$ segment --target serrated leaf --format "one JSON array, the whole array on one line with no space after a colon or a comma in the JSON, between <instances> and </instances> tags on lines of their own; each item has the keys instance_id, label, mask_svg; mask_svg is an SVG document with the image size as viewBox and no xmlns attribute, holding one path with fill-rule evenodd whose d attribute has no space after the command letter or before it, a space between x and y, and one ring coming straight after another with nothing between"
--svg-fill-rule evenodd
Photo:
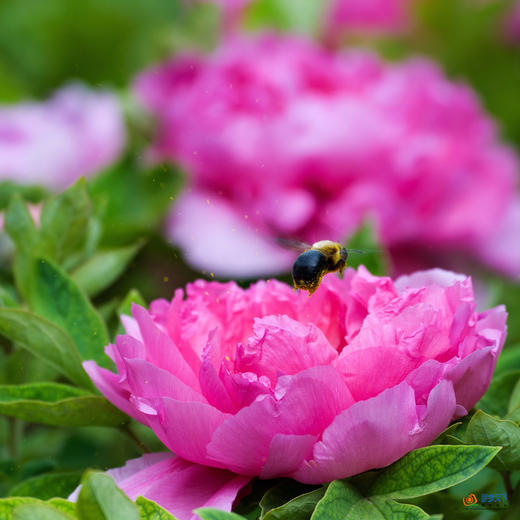
<instances>
[{"instance_id":1,"label":"serrated leaf","mask_svg":"<svg viewBox=\"0 0 520 520\"><path fill-rule=\"evenodd\" d=\"M39 314L48 319L67 332L73 340L83 360L95 360L97 364L106 368L110 367L110 361L104 352L104 347L109 343L107 331L101 318L84 295L73 281L54 263L45 259L34 259L33 264L33 270L34 274L29 296L29 302L32 309Z\"/></svg>"},{"instance_id":2,"label":"serrated leaf","mask_svg":"<svg viewBox=\"0 0 520 520\"><path fill-rule=\"evenodd\" d=\"M509 420L503 420L492 417L479 409L471 419L466 431L466 438L469 443L490 446L500 446L503 448L489 464L489 466L500 471L508 471L520 469L520 428L513 422Z\"/></svg>"},{"instance_id":3,"label":"serrated leaf","mask_svg":"<svg viewBox=\"0 0 520 520\"><path fill-rule=\"evenodd\" d=\"M40 504L27 504L25 505L21 505L15 508L12 515L12 520L73 520L75 517L69 515L59 511L51 506Z\"/></svg>"},{"instance_id":4,"label":"serrated leaf","mask_svg":"<svg viewBox=\"0 0 520 520\"><path fill-rule=\"evenodd\" d=\"M222 511L212 508L200 508L193 511L199 515L202 520L246 520L242 516L232 513Z\"/></svg>"},{"instance_id":5,"label":"serrated leaf","mask_svg":"<svg viewBox=\"0 0 520 520\"><path fill-rule=\"evenodd\" d=\"M86 426L111 426L116 427L128 421L128 417L104 398L67 385L47 382L48 383L34 383L23 385L0 385L0 413L26 421L56 426L67 426L71 427Z\"/></svg>"},{"instance_id":6,"label":"serrated leaf","mask_svg":"<svg viewBox=\"0 0 520 520\"><path fill-rule=\"evenodd\" d=\"M167 511L154 502L140 495L135 502L138 507L140 515L140 520L175 520L175 517L173 516Z\"/></svg>"},{"instance_id":7,"label":"serrated leaf","mask_svg":"<svg viewBox=\"0 0 520 520\"><path fill-rule=\"evenodd\" d=\"M77 268L71 275L72 279L84 293L91 297L97 294L114 282L124 271L141 246L141 243L133 245L99 252Z\"/></svg>"},{"instance_id":8,"label":"serrated leaf","mask_svg":"<svg viewBox=\"0 0 520 520\"><path fill-rule=\"evenodd\" d=\"M48 246L50 258L60 263L83 246L85 241L89 217L92 212L92 206L87 193L85 180L81 179L65 191L44 204L41 216L41 236Z\"/></svg>"},{"instance_id":9,"label":"serrated leaf","mask_svg":"<svg viewBox=\"0 0 520 520\"><path fill-rule=\"evenodd\" d=\"M316 505L325 493L325 488L322 487L296 497L286 503L267 512L262 518L266 520L307 520L313 512Z\"/></svg>"},{"instance_id":10,"label":"serrated leaf","mask_svg":"<svg viewBox=\"0 0 520 520\"><path fill-rule=\"evenodd\" d=\"M79 520L139 520L139 513L137 508L115 483L112 477L104 473L98 472L90 471L85 474L82 480L82 486L77 501L76 508Z\"/></svg>"},{"instance_id":11,"label":"serrated leaf","mask_svg":"<svg viewBox=\"0 0 520 520\"><path fill-rule=\"evenodd\" d=\"M42 500L48 500L54 497L61 497L65 498L69 496L79 484L80 478L80 474L76 472L64 472L62 473L48 473L30 478L18 484L12 488L9 494L11 496L22 496L38 498Z\"/></svg>"},{"instance_id":12,"label":"serrated leaf","mask_svg":"<svg viewBox=\"0 0 520 520\"><path fill-rule=\"evenodd\" d=\"M348 517L349 512L356 503L364 497L351 485L346 480L337 480L330 483L326 490L324 495L317 504L310 520L343 520Z\"/></svg>"},{"instance_id":13,"label":"serrated leaf","mask_svg":"<svg viewBox=\"0 0 520 520\"><path fill-rule=\"evenodd\" d=\"M383 469L372 485L370 491L370 495L383 495L388 498L401 499L417 497L438 491L462 482L480 471L498 452L501 448L484 446L463 446L447 445L445 446L431 446L414 450L387 468Z\"/></svg>"},{"instance_id":14,"label":"serrated leaf","mask_svg":"<svg viewBox=\"0 0 520 520\"><path fill-rule=\"evenodd\" d=\"M25 310L0 308L0 334L6 337L14 343L27 350L59 371L69 379L79 385L86 388L93 388L92 382L81 365L81 357L71 337L63 330L56 325L38 315Z\"/></svg>"}]
</instances>

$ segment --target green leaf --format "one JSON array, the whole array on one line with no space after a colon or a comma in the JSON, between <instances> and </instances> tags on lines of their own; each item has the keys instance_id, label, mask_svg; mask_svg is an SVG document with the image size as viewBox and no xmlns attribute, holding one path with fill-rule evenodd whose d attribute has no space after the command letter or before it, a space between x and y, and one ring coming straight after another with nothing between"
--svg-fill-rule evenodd
<instances>
[{"instance_id":1,"label":"green leaf","mask_svg":"<svg viewBox=\"0 0 520 520\"><path fill-rule=\"evenodd\" d=\"M128 417L110 403L103 397L90 394L83 390L66 385L47 382L49 383L34 383L23 385L0 385L0 413L26 421L56 426L112 426L116 427L128 421Z\"/></svg>"},{"instance_id":2,"label":"green leaf","mask_svg":"<svg viewBox=\"0 0 520 520\"><path fill-rule=\"evenodd\" d=\"M62 473L48 473L30 478L18 484L12 488L9 494L11 496L22 496L38 498L42 500L48 500L54 497L61 497L65 498L69 496L79 484L80 476L77 472L64 472Z\"/></svg>"},{"instance_id":3,"label":"green leaf","mask_svg":"<svg viewBox=\"0 0 520 520\"><path fill-rule=\"evenodd\" d=\"M507 418L508 418L517 422L520 422L520 378L516 384L512 391L508 405L508 411Z\"/></svg>"},{"instance_id":4,"label":"green leaf","mask_svg":"<svg viewBox=\"0 0 520 520\"><path fill-rule=\"evenodd\" d=\"M123 301L117 308L117 316L126 315L131 316L131 308L133 303L137 304L144 307L146 306L146 302L139 292L135 289L131 289L128 293ZM116 334L125 334L125 330L120 319L117 327Z\"/></svg>"},{"instance_id":5,"label":"green leaf","mask_svg":"<svg viewBox=\"0 0 520 520\"><path fill-rule=\"evenodd\" d=\"M76 507L74 503L67 500L63 498L53 498L45 502L52 506L56 509L63 512L68 514L71 516L75 517L75 513Z\"/></svg>"},{"instance_id":6,"label":"green leaf","mask_svg":"<svg viewBox=\"0 0 520 520\"><path fill-rule=\"evenodd\" d=\"M0 209L4 210L15 195L22 198L24 200L33 203L40 202L48 194L43 187L34 185L18 185L11 181L2 181L0 184Z\"/></svg>"},{"instance_id":7,"label":"green leaf","mask_svg":"<svg viewBox=\"0 0 520 520\"><path fill-rule=\"evenodd\" d=\"M50 258L59 263L63 262L67 257L76 252L84 246L89 218L92 212L92 206L87 193L85 179L79 179L75 184L59 195L44 204L41 216L41 238L48 244Z\"/></svg>"},{"instance_id":8,"label":"green leaf","mask_svg":"<svg viewBox=\"0 0 520 520\"><path fill-rule=\"evenodd\" d=\"M311 520L394 520L399 518L413 520L424 520L429 518L428 514L415 505L401 504L385 497L364 497L350 484L342 479L331 483L322 499L311 516Z\"/></svg>"},{"instance_id":9,"label":"green leaf","mask_svg":"<svg viewBox=\"0 0 520 520\"><path fill-rule=\"evenodd\" d=\"M29 351L58 370L69 379L79 385L88 388L93 388L92 382L81 365L81 357L71 337L58 326L35 314L24 310L0 308L0 334L6 337L14 343Z\"/></svg>"},{"instance_id":10,"label":"green leaf","mask_svg":"<svg viewBox=\"0 0 520 520\"><path fill-rule=\"evenodd\" d=\"M99 365L108 368L111 362L104 352L104 347L109 343L107 331L102 320L85 296L71 279L57 266L51 261L44 259L34 259L33 264L34 277L29 296L29 303L33 310L65 330L73 340L82 358L86 360L95 360Z\"/></svg>"},{"instance_id":11,"label":"green leaf","mask_svg":"<svg viewBox=\"0 0 520 520\"><path fill-rule=\"evenodd\" d=\"M140 495L135 502L138 507L140 515L140 520L175 520L175 518L167 511L154 502Z\"/></svg>"},{"instance_id":12,"label":"green leaf","mask_svg":"<svg viewBox=\"0 0 520 520\"><path fill-rule=\"evenodd\" d=\"M232 513L222 511L212 508L200 508L193 511L199 515L202 520L246 520L242 516Z\"/></svg>"},{"instance_id":13,"label":"green leaf","mask_svg":"<svg viewBox=\"0 0 520 520\"><path fill-rule=\"evenodd\" d=\"M479 409L471 419L466 431L466 438L469 443L490 446L500 446L503 448L489 464L489 466L500 471L508 471L520 469L520 428L513 422L509 420L503 420L494 418Z\"/></svg>"},{"instance_id":14,"label":"green leaf","mask_svg":"<svg viewBox=\"0 0 520 520\"><path fill-rule=\"evenodd\" d=\"M430 519L430 515L428 514L419 507L414 505L399 503L393 500L390 500L379 497L373 497L370 499L382 519L389 520L405 519L408 520L426 520ZM356 517L352 517L353 520Z\"/></svg>"},{"instance_id":15,"label":"green leaf","mask_svg":"<svg viewBox=\"0 0 520 520\"><path fill-rule=\"evenodd\" d=\"M12 497L8 498L0 499L0 520L12 520L12 515L15 508L22 505L31 504L41 504L42 502L38 499L26 497Z\"/></svg>"},{"instance_id":16,"label":"green leaf","mask_svg":"<svg viewBox=\"0 0 520 520\"><path fill-rule=\"evenodd\" d=\"M415 497L432 493L452 486L467 479L481 470L498 452L501 448L482 446L462 446L448 445L446 446L430 446L412 451L396 462L381 471L370 490L370 495L383 495L389 498L402 499Z\"/></svg>"},{"instance_id":17,"label":"green leaf","mask_svg":"<svg viewBox=\"0 0 520 520\"><path fill-rule=\"evenodd\" d=\"M373 225L369 222L365 222L355 234L351 236L346 245L348 251L351 249L362 251L364 253L358 253L355 251L349 252L347 263L348 266L355 268L362 264L374 275L385 275L388 273L389 263L388 253L382 247L377 238L377 235Z\"/></svg>"},{"instance_id":18,"label":"green leaf","mask_svg":"<svg viewBox=\"0 0 520 520\"><path fill-rule=\"evenodd\" d=\"M118 315L126 315L131 316L131 308L133 303L137 304L144 307L146 306L146 302L139 292L139 291L135 289L131 289L118 307L117 312Z\"/></svg>"},{"instance_id":19,"label":"green leaf","mask_svg":"<svg viewBox=\"0 0 520 520\"><path fill-rule=\"evenodd\" d=\"M98 472L90 471L85 474L82 480L82 485L77 502L76 507L77 513L80 520L139 520L139 513L137 508L115 483L113 478L104 473Z\"/></svg>"},{"instance_id":20,"label":"green leaf","mask_svg":"<svg viewBox=\"0 0 520 520\"><path fill-rule=\"evenodd\" d=\"M325 493L325 488L322 487L294 498L288 502L278 507L272 509L262 517L267 520L306 520L309 518L317 504Z\"/></svg>"},{"instance_id":21,"label":"green leaf","mask_svg":"<svg viewBox=\"0 0 520 520\"><path fill-rule=\"evenodd\" d=\"M6 286L0 285L0 307L7 307L14 308L18 306L18 303L15 296L15 292L10 286Z\"/></svg>"},{"instance_id":22,"label":"green leaf","mask_svg":"<svg viewBox=\"0 0 520 520\"><path fill-rule=\"evenodd\" d=\"M91 297L97 294L114 282L124 271L143 243L133 245L99 252L76 269L71 275L72 279L87 295Z\"/></svg>"},{"instance_id":23,"label":"green leaf","mask_svg":"<svg viewBox=\"0 0 520 520\"><path fill-rule=\"evenodd\" d=\"M65 500L57 498L45 502L35 498L27 497L8 497L10 498L0 499L0 520L13 520L13 511L18 507L31 505L50 506L56 510L66 514L65 518L75 518L74 513L75 508L74 504ZM40 520L40 517L34 517L33 515L32 520Z\"/></svg>"},{"instance_id":24,"label":"green leaf","mask_svg":"<svg viewBox=\"0 0 520 520\"><path fill-rule=\"evenodd\" d=\"M311 486L288 479L282 479L279 483L272 487L266 492L263 495L259 504L262 511L262 518L271 510L279 507L287 503L291 500L297 497L314 490L317 486Z\"/></svg>"},{"instance_id":25,"label":"green leaf","mask_svg":"<svg viewBox=\"0 0 520 520\"><path fill-rule=\"evenodd\" d=\"M501 417L505 416L508 412L508 408L510 397L520 377L520 370L508 370L496 375L492 380L488 389L476 406L491 415L497 415Z\"/></svg>"},{"instance_id":26,"label":"green leaf","mask_svg":"<svg viewBox=\"0 0 520 520\"><path fill-rule=\"evenodd\" d=\"M104 238L112 243L130 240L150 231L159 225L177 194L182 184L182 178L178 171L167 165L160 165L150 170L143 172L141 166L132 158L128 158L106 172L92 179L89 186L89 192L93 199L99 199L105 202L104 223Z\"/></svg>"},{"instance_id":27,"label":"green leaf","mask_svg":"<svg viewBox=\"0 0 520 520\"><path fill-rule=\"evenodd\" d=\"M63 513L48 505L38 504L28 504L26 505L21 505L15 508L12 515L12 520L71 520L76 518L67 514Z\"/></svg>"},{"instance_id":28,"label":"green leaf","mask_svg":"<svg viewBox=\"0 0 520 520\"><path fill-rule=\"evenodd\" d=\"M4 229L19 249L23 251L30 251L39 240L39 233L29 212L25 204L22 200L19 195L14 195L10 202L5 215Z\"/></svg>"},{"instance_id":29,"label":"green leaf","mask_svg":"<svg viewBox=\"0 0 520 520\"><path fill-rule=\"evenodd\" d=\"M500 373L514 369L520 369L520 344L515 344L503 349L498 358L495 370L495 377Z\"/></svg>"},{"instance_id":30,"label":"green leaf","mask_svg":"<svg viewBox=\"0 0 520 520\"><path fill-rule=\"evenodd\" d=\"M356 503L364 497L351 485L346 480L337 480L330 483L326 490L324 495L318 503L310 520L343 520L348 517L349 512Z\"/></svg>"},{"instance_id":31,"label":"green leaf","mask_svg":"<svg viewBox=\"0 0 520 520\"><path fill-rule=\"evenodd\" d=\"M462 423L460 421L454 423L449 426L438 435L431 444L433 445L442 444L447 436L452 437L451 434L457 430ZM452 444L451 442L447 442L447 444Z\"/></svg>"}]
</instances>

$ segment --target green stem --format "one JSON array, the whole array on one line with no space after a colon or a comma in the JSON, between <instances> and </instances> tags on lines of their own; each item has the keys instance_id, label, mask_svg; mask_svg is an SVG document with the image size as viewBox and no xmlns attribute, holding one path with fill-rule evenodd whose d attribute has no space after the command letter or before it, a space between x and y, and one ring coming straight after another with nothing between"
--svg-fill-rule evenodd
<instances>
[{"instance_id":1,"label":"green stem","mask_svg":"<svg viewBox=\"0 0 520 520\"><path fill-rule=\"evenodd\" d=\"M133 441L142 453L150 453L150 450L148 448L138 437L130 428L131 427L127 424L126 424L119 429Z\"/></svg>"},{"instance_id":2,"label":"green stem","mask_svg":"<svg viewBox=\"0 0 520 520\"><path fill-rule=\"evenodd\" d=\"M514 490L512 485L510 472L506 471L500 472L501 475L504 483L505 489L507 493L509 500L512 500L512 495L513 497Z\"/></svg>"}]
</instances>

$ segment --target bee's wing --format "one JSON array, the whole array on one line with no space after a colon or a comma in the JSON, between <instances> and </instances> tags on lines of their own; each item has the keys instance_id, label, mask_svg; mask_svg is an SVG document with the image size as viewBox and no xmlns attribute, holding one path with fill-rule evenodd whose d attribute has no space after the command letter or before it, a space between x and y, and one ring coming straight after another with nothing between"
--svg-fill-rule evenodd
<instances>
[{"instance_id":1,"label":"bee's wing","mask_svg":"<svg viewBox=\"0 0 520 520\"><path fill-rule=\"evenodd\" d=\"M290 249L296 250L302 252L307 250L311 248L310 244L297 240L285 238L278 238L277 243L283 247Z\"/></svg>"}]
</instances>

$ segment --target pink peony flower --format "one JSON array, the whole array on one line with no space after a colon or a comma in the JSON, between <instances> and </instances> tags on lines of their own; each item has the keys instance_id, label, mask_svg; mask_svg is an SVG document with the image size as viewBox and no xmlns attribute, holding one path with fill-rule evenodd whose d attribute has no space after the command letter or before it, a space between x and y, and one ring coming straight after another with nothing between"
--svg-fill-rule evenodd
<instances>
[{"instance_id":1,"label":"pink peony flower","mask_svg":"<svg viewBox=\"0 0 520 520\"><path fill-rule=\"evenodd\" d=\"M192 188L174 204L167 228L168 236L184 249L188 260L195 266L225 276L257 276L286 270L295 257L276 246L275 237L286 236L311 242L323 239L343 240L351 235L367 215L375 219L383 244L389 247L398 271L436 266L467 268L456 261L460 257L476 258L514 277L520 274L520 202L515 193L518 165L513 151L499 143L494 124L485 114L470 87L448 81L433 63L417 59L402 64L386 64L373 55L358 51L331 53L301 38L272 36L230 40L209 56L177 57L142 74L136 82L137 94L159 123L153 155L181 162L188 173ZM501 250L510 248L506 255L489 248L497 228L503 229Z\"/></svg>"},{"instance_id":2,"label":"pink peony flower","mask_svg":"<svg viewBox=\"0 0 520 520\"><path fill-rule=\"evenodd\" d=\"M87 360L83 366L101 392L115 405L153 430L162 442L180 458L151 467L130 486L133 494L148 494L148 475L160 475L161 482L149 497L171 510L179 520L187 519L176 506L175 495L192 504L189 486L181 493L171 494L181 460L201 465L206 479L219 468L218 481L212 488L216 500L221 485L227 498L221 502L229 510L235 493L248 479L236 480L233 475L264 478L289 477L307 483L321 483L386 466L412 450L429 444L454 418L466 414L487 389L505 336L506 309L499 307L480 313L475 310L471 278L438 269L422 272L393 281L386 277L374 277L361 266L357 272L348 268L343 280L328 275L312 298L277 281L259 282L241 290L236 284L198 281L188 286L186 300L179 288L171 302L154 300L148 310L134 305L132 317L122 317L127 332L106 350L118 369L115 374ZM124 478L119 483L127 491Z\"/></svg>"},{"instance_id":3,"label":"pink peony flower","mask_svg":"<svg viewBox=\"0 0 520 520\"><path fill-rule=\"evenodd\" d=\"M34 102L0 107L0 180L8 179L21 184L40 184L55 190L63 189L83 175L89 175L103 168L115 160L121 152L125 141L125 131L121 110L115 97L107 92L96 92L79 85L71 85L59 90L50 100L39 103Z\"/></svg>"},{"instance_id":4,"label":"pink peony flower","mask_svg":"<svg viewBox=\"0 0 520 520\"><path fill-rule=\"evenodd\" d=\"M520 0L516 0L516 1L511 8L504 22L504 31L506 36L511 42L516 43L520 43Z\"/></svg>"},{"instance_id":5,"label":"pink peony flower","mask_svg":"<svg viewBox=\"0 0 520 520\"><path fill-rule=\"evenodd\" d=\"M329 11L327 23L329 31L337 32L343 30L370 32L401 32L408 23L408 11L411 0L333 0Z\"/></svg>"}]
</instances>

